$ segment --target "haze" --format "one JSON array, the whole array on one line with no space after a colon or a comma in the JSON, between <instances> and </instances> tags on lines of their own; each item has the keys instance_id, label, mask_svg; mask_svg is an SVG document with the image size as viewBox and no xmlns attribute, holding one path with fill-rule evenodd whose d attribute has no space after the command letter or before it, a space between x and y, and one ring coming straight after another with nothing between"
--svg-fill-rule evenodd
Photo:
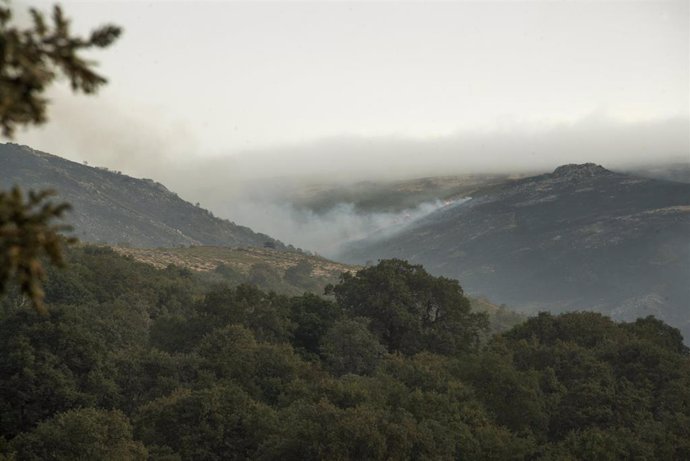
<instances>
[{"instance_id":1,"label":"haze","mask_svg":"<svg viewBox=\"0 0 690 461\"><path fill-rule=\"evenodd\" d=\"M78 159L95 160L104 143L94 146L77 134L109 124L121 150L108 154L113 168L129 164L129 158L150 155L152 147L163 152L182 145L172 158L231 155L260 148L292 146L334 136L435 138L463 131L491 130L517 126L541 127L573 122L597 113L627 123L688 116L689 99L689 14L687 2L447 2L432 3L354 2L75 2L62 2L76 30L85 31L109 21L124 26L125 34L116 46L94 56L111 82L98 97L73 99L63 87L54 91L53 121L45 128L21 134L20 140ZM144 138L140 147L134 140L122 141L132 136ZM47 9L51 1L32 3Z\"/></svg>"},{"instance_id":2,"label":"haze","mask_svg":"<svg viewBox=\"0 0 690 461\"><path fill-rule=\"evenodd\" d=\"M280 235L280 225L242 211L283 204L263 179L320 182L478 172L544 171L563 163L598 162L608 167L655 162L690 162L690 13L687 1L655 2L308 2L62 2L76 29L85 32L108 21L125 27L124 37L116 46L94 56L111 82L97 97L73 96L64 86L53 89L50 123L18 134L17 141L64 157L159 180L188 200L200 202L220 215L283 238L309 238L297 224L293 235ZM46 8L51 2L31 3Z\"/></svg>"}]
</instances>

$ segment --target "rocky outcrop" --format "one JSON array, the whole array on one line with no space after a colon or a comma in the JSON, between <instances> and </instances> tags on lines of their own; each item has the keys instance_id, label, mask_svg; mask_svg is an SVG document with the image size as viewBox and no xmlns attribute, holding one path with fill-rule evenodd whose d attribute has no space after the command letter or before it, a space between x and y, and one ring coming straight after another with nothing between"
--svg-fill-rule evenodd
<instances>
[{"instance_id":1,"label":"rocky outcrop","mask_svg":"<svg viewBox=\"0 0 690 461\"><path fill-rule=\"evenodd\" d=\"M583 178L614 174L613 173L600 165L592 163L587 163L583 164L570 164L561 166L555 169L551 176L561 178L566 178L574 180L578 180Z\"/></svg>"}]
</instances>

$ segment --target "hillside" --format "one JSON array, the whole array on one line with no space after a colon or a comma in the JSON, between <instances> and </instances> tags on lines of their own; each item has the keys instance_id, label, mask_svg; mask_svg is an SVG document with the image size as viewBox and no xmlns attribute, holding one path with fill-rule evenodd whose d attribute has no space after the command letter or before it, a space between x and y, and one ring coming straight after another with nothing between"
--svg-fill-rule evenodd
<instances>
[{"instance_id":1,"label":"hillside","mask_svg":"<svg viewBox=\"0 0 690 461\"><path fill-rule=\"evenodd\" d=\"M338 263L316 256L294 251L282 251L265 248L239 248L197 246L182 248L165 248L151 249L124 247L114 247L115 252L160 269L166 268L171 265L191 270L213 281L237 283L249 283L254 284L265 290L273 290L283 294L297 295L307 291L317 294L322 294L326 285L338 282L341 273L357 271L359 267Z\"/></svg>"},{"instance_id":2,"label":"hillside","mask_svg":"<svg viewBox=\"0 0 690 461\"><path fill-rule=\"evenodd\" d=\"M75 235L82 241L129 245L137 247L165 247L188 245L252 246L261 247L267 244L283 249L283 244L266 235L254 232L247 227L214 217L210 212L185 201L159 183L149 179L137 179L107 169L90 167L15 144L0 144L0 188L8 188L16 184L26 189L55 189L58 193L58 199L70 203L74 210L69 214L68 223L74 227Z\"/></svg>"},{"instance_id":3,"label":"hillside","mask_svg":"<svg viewBox=\"0 0 690 461\"><path fill-rule=\"evenodd\" d=\"M328 284L338 284L342 273L355 273L361 266L343 264L320 257L294 251L280 251L267 248L239 248L196 246L181 248L159 248L153 249L122 247L113 247L114 252L162 270L170 266L188 269L194 272L196 276L207 282L236 284L245 283L253 284L262 289L288 295L299 295L305 292L321 295ZM503 332L524 321L526 317L503 306L498 306L484 298L470 298L472 310L488 313L491 333Z\"/></svg>"},{"instance_id":4,"label":"hillside","mask_svg":"<svg viewBox=\"0 0 690 461\"><path fill-rule=\"evenodd\" d=\"M426 202L440 201L451 201L471 195L478 189L504 182L513 177L509 175L490 174L461 175L428 177L392 180L368 181L340 184L330 184L326 183L305 185L288 191L284 195L295 208L311 210L319 216L341 204L352 204L354 212L365 213L398 212L410 210Z\"/></svg>"},{"instance_id":5,"label":"hillside","mask_svg":"<svg viewBox=\"0 0 690 461\"><path fill-rule=\"evenodd\" d=\"M653 314L682 329L686 337L690 336L688 305L690 301L690 197L690 184L644 178L615 173L593 164L562 166L551 173L518 180L480 190L466 203L444 208L414 223L392 237L378 239L372 238L352 245L340 258L346 261L362 263L379 258L397 257L423 264L433 273L457 278L469 294L484 296L522 312L592 309L626 320Z\"/></svg>"}]
</instances>

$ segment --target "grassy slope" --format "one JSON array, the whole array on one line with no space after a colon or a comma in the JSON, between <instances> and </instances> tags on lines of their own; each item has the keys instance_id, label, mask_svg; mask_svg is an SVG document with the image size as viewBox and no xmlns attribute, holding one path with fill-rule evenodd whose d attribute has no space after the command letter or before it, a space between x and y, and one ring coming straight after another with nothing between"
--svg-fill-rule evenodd
<instances>
[{"instance_id":1,"label":"grassy slope","mask_svg":"<svg viewBox=\"0 0 690 461\"><path fill-rule=\"evenodd\" d=\"M254 283L262 288L290 295L300 294L306 291L321 294L326 284L337 283L341 273L356 271L359 267L334 262L324 258L295 251L282 251L266 248L238 248L203 246L150 249L136 248L114 247L115 252L159 268L164 268L170 265L186 268L221 282Z\"/></svg>"},{"instance_id":2,"label":"grassy slope","mask_svg":"<svg viewBox=\"0 0 690 461\"><path fill-rule=\"evenodd\" d=\"M252 266L258 263L267 263L282 272L302 262L308 262L314 266L312 273L313 277L327 279L336 278L343 272L356 271L360 266L342 264L328 260L324 258L295 251L283 251L266 248L237 248L206 246L194 246L181 248L166 248L152 249L117 247L112 248L120 254L130 256L136 260L147 263L159 268L164 268L171 264L202 272L215 270L219 265L229 266L243 273L248 274Z\"/></svg>"},{"instance_id":3,"label":"grassy slope","mask_svg":"<svg viewBox=\"0 0 690 461\"><path fill-rule=\"evenodd\" d=\"M161 269L172 265L189 269L200 275L215 281L235 283L247 282L257 284L260 288L290 295L297 295L307 291L322 295L325 285L337 283L342 272L356 272L361 266L341 264L327 259L298 252L279 251L266 248L247 248L241 249L222 247L197 246L182 248L150 249L114 247L115 252ZM508 309L504 306L498 306L483 298L471 298L472 309L489 313L492 333L504 331L515 325L524 321L525 317ZM301 277L287 273L292 267L293 271L298 266L311 269Z\"/></svg>"}]
</instances>

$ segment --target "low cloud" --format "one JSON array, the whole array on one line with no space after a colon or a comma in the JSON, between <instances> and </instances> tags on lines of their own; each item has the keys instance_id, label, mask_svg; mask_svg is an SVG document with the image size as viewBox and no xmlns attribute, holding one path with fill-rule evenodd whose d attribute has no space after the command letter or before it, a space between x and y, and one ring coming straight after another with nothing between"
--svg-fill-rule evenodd
<instances>
[{"instance_id":1,"label":"low cloud","mask_svg":"<svg viewBox=\"0 0 690 461\"><path fill-rule=\"evenodd\" d=\"M515 125L508 128L486 131L461 131L449 136L429 138L381 137L363 137L347 136L325 139L308 144L280 148L250 151L211 160L205 165L195 162L189 167L206 169L211 178L219 174L242 180L279 177L317 178L321 180L351 180L393 178L455 173L501 173L521 171L548 170L567 163L596 162L613 168L645 163L653 163L682 158L687 160L690 153L690 124L687 117L633 123L621 122L602 116L594 115L575 122L540 127Z\"/></svg>"},{"instance_id":2,"label":"low cloud","mask_svg":"<svg viewBox=\"0 0 690 461\"><path fill-rule=\"evenodd\" d=\"M575 123L556 125L543 130L525 127L486 132L459 132L452 136L430 139L344 137L327 139L305 145L250 152L188 164L180 174L188 179L170 184L184 196L199 202L219 215L244 224L293 244L328 256L336 253L339 246L351 240L375 233L404 220L404 216L418 218L438 207L440 202L428 202L400 213L357 212L351 203L344 202L319 212L294 206L291 200L314 185L332 185L340 188L364 180L381 181L439 175L491 173L537 173L552 170L561 164L595 162L613 169L690 160L690 130L687 117L641 123L622 123L599 117L591 117Z\"/></svg>"},{"instance_id":3,"label":"low cloud","mask_svg":"<svg viewBox=\"0 0 690 461\"><path fill-rule=\"evenodd\" d=\"M314 185L345 187L363 180L378 181L441 175L495 173L535 173L549 171L562 164L593 162L615 169L675 162L690 162L690 124L687 117L631 123L594 115L575 122L536 127L519 125L490 131L461 131L445 137L425 138L344 136L325 139L306 144L239 152L209 158L200 153L193 134L182 124L164 123L165 117L153 110L111 111L102 100L90 107L88 98L65 98L55 105L52 123L43 129L27 132L18 141L51 153L122 171L130 175L155 179L191 202L197 202L217 215L266 233L303 248L331 256L344 242L392 228L409 217L418 218L440 206L440 202L430 201L399 213L361 212L348 202L334 203L331 209L315 211L296 205L294 199ZM60 150L50 149L59 144Z\"/></svg>"}]
</instances>

